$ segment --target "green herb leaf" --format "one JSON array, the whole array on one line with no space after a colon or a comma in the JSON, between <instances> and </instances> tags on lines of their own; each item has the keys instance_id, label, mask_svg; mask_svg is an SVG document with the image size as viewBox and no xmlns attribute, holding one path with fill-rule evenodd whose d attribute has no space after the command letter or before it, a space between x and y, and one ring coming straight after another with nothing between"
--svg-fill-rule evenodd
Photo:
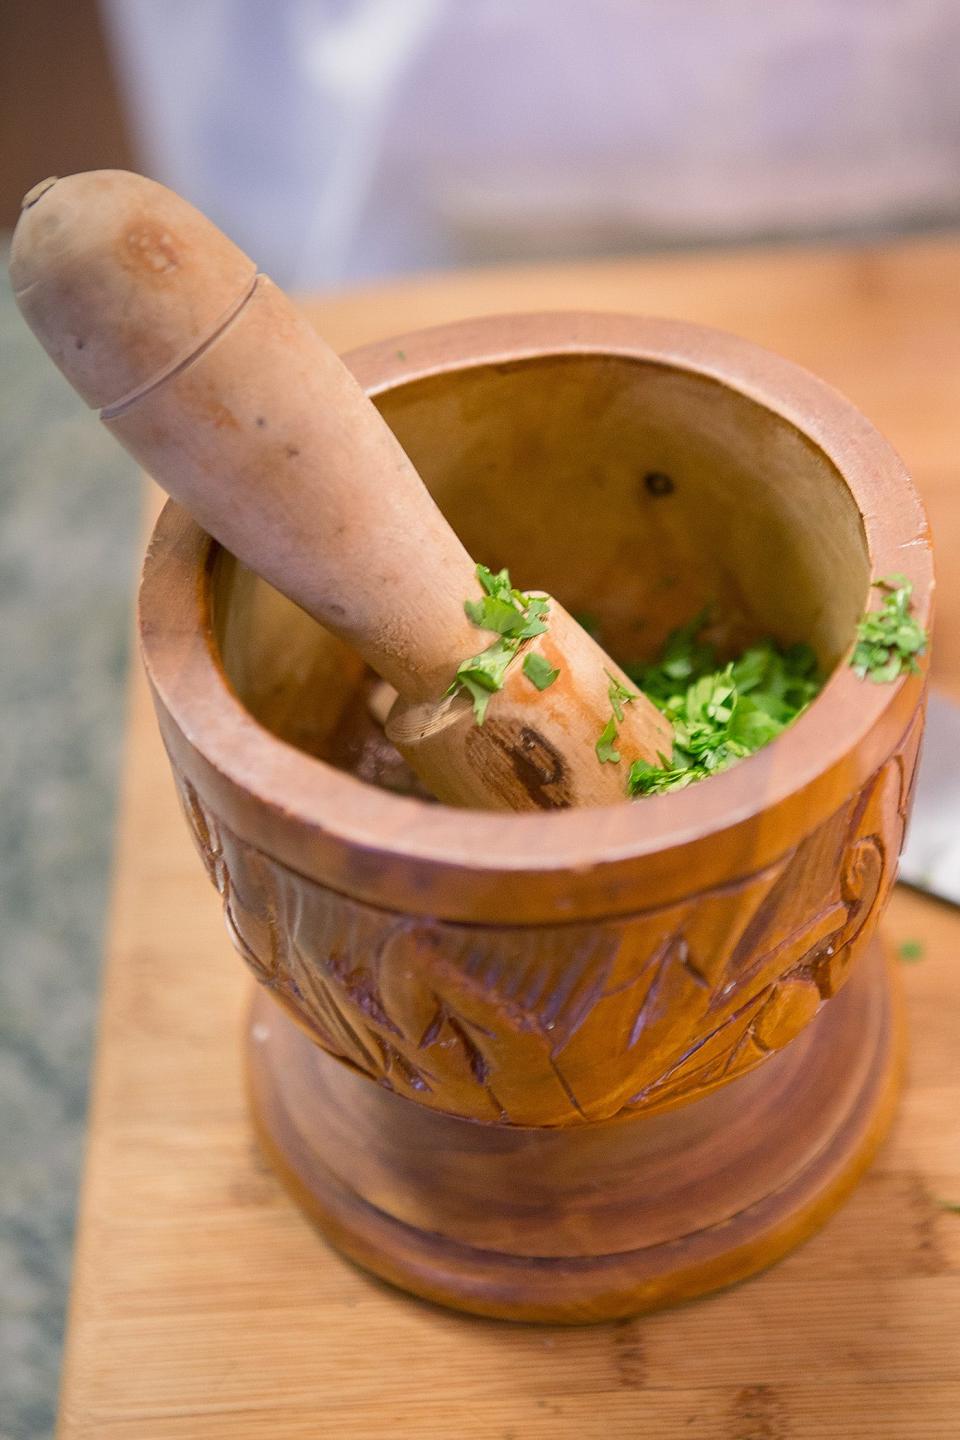
<instances>
[{"instance_id":1,"label":"green herb leaf","mask_svg":"<svg viewBox=\"0 0 960 1440\"><path fill-rule=\"evenodd\" d=\"M487 566L477 565L476 574L484 593L479 600L468 599L463 603L466 615L476 627L496 633L500 637L480 653L462 662L447 693L452 695L462 688L472 697L477 725L483 724L491 695L503 687L507 668L524 640L546 632L549 604L546 598L529 596L513 587L506 567L495 574ZM544 689L559 672L554 672L551 678L538 688Z\"/></svg>"},{"instance_id":2,"label":"green herb leaf","mask_svg":"<svg viewBox=\"0 0 960 1440\"><path fill-rule=\"evenodd\" d=\"M534 652L525 655L522 668L525 675L539 691L543 691L553 684L559 674L559 669L552 667L544 657Z\"/></svg>"},{"instance_id":3,"label":"green herb leaf","mask_svg":"<svg viewBox=\"0 0 960 1440\"><path fill-rule=\"evenodd\" d=\"M617 722L622 723L624 718L623 704L629 703L638 698L636 692L631 691L618 680L610 671L605 670L609 680L608 693L614 716Z\"/></svg>"},{"instance_id":4,"label":"green herb leaf","mask_svg":"<svg viewBox=\"0 0 960 1440\"><path fill-rule=\"evenodd\" d=\"M879 611L867 611L858 624L855 644L850 663L858 677L868 679L874 683L890 683L902 673L912 673L919 669L915 658L925 650L928 636L910 612L913 585L903 574L895 573L878 580L873 587L885 592Z\"/></svg>"},{"instance_id":5,"label":"green herb leaf","mask_svg":"<svg viewBox=\"0 0 960 1440\"><path fill-rule=\"evenodd\" d=\"M618 733L615 716L611 716L611 718L598 738L595 747L597 756L600 763L619 763L621 758L620 752L615 748Z\"/></svg>"},{"instance_id":6,"label":"green herb leaf","mask_svg":"<svg viewBox=\"0 0 960 1440\"><path fill-rule=\"evenodd\" d=\"M960 1202L944 1199L940 1199L938 1203L941 1209L954 1214L960 1214Z\"/></svg>"},{"instance_id":7,"label":"green herb leaf","mask_svg":"<svg viewBox=\"0 0 960 1440\"><path fill-rule=\"evenodd\" d=\"M685 625L671 632L657 661L651 665L627 665L623 667L628 675L654 703L668 700L682 691L690 681L704 676L717 668L716 648L698 638L709 620L710 611L708 606Z\"/></svg>"},{"instance_id":8,"label":"green herb leaf","mask_svg":"<svg viewBox=\"0 0 960 1440\"><path fill-rule=\"evenodd\" d=\"M706 610L669 636L660 658L651 665L624 667L640 688L670 720L675 734L673 756L661 758L661 767L641 761L633 762L628 779L628 794L640 796L670 792L715 774L774 740L786 726L798 718L820 689L816 658L808 646L798 645L783 649L769 638L754 644L726 666L720 667L715 649L699 637L710 616Z\"/></svg>"},{"instance_id":9,"label":"green herb leaf","mask_svg":"<svg viewBox=\"0 0 960 1440\"><path fill-rule=\"evenodd\" d=\"M524 618L518 629L514 632L519 639L531 638L547 631L548 627L546 620L549 610L548 601L542 597L525 597L526 601Z\"/></svg>"},{"instance_id":10,"label":"green herb leaf","mask_svg":"<svg viewBox=\"0 0 960 1440\"><path fill-rule=\"evenodd\" d=\"M479 683L470 674L465 674L459 678L458 687L466 691L471 697L473 704L475 722L478 726L482 726L484 722L487 708L494 692Z\"/></svg>"},{"instance_id":11,"label":"green herb leaf","mask_svg":"<svg viewBox=\"0 0 960 1440\"><path fill-rule=\"evenodd\" d=\"M468 600L464 601L464 609L467 616L476 627L506 635L513 635L524 621L523 613L512 603L501 598L487 595L478 601Z\"/></svg>"},{"instance_id":12,"label":"green herb leaf","mask_svg":"<svg viewBox=\"0 0 960 1440\"><path fill-rule=\"evenodd\" d=\"M702 777L694 768L686 766L673 766L661 755L662 765L658 767L642 760L637 760L632 763L628 776L628 794L635 796L658 794L684 788Z\"/></svg>"},{"instance_id":13,"label":"green herb leaf","mask_svg":"<svg viewBox=\"0 0 960 1440\"><path fill-rule=\"evenodd\" d=\"M489 690L494 691L502 688L507 668L518 648L516 643L505 638L501 638L485 650L458 668L458 676L468 675Z\"/></svg>"},{"instance_id":14,"label":"green herb leaf","mask_svg":"<svg viewBox=\"0 0 960 1440\"><path fill-rule=\"evenodd\" d=\"M915 939L908 939L900 943L897 951L900 961L906 963L913 963L922 959L925 953L925 948L922 941Z\"/></svg>"},{"instance_id":15,"label":"green herb leaf","mask_svg":"<svg viewBox=\"0 0 960 1440\"><path fill-rule=\"evenodd\" d=\"M506 568L495 574L487 567L481 564L476 567L476 575L482 586L488 595L498 598L510 599L512 595L512 589L509 574Z\"/></svg>"}]
</instances>

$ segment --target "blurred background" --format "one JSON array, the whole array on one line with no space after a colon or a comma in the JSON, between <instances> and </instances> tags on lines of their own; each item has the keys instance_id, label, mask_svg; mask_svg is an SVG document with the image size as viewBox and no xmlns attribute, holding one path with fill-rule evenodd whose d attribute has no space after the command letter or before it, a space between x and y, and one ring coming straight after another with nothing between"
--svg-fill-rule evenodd
<instances>
[{"instance_id":1,"label":"blurred background","mask_svg":"<svg viewBox=\"0 0 960 1440\"><path fill-rule=\"evenodd\" d=\"M3 0L0 4L0 232L13 229L23 192L44 176L107 166L135 167L171 185L208 212L283 285L300 290L326 289L441 268L829 239L846 244L954 225L960 218L960 5L953 0L724 0L269 0ZM63 384L19 320L3 270L0 304L0 622L3 920L0 962L0 1299L0 1437L10 1440L51 1433L106 902L140 500L133 469Z\"/></svg>"}]
</instances>

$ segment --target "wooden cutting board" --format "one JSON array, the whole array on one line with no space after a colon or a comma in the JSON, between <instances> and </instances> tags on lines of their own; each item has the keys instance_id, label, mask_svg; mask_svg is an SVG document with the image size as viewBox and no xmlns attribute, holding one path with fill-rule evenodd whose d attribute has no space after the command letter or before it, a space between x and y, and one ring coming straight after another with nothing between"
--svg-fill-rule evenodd
<instances>
[{"instance_id":1,"label":"wooden cutting board","mask_svg":"<svg viewBox=\"0 0 960 1440\"><path fill-rule=\"evenodd\" d=\"M240 1031L250 984L223 931L219 908L182 823L139 669L132 680L112 915L61 1407L60 1440L471 1440L809 1440L930 1440L960 1436L960 1217L942 1202L960 1203L960 913L900 890L885 921L890 943L920 940L924 958L902 967L911 1033L910 1077L894 1133L857 1193L821 1234L771 1271L739 1288L673 1311L589 1329L561 1330L469 1320L411 1300L354 1271L313 1234L258 1155L246 1116L240 1073ZM810 367L848 393L901 449L927 500L939 549L941 583L934 669L936 682L960 694L960 442L960 238L947 237L867 250L767 251L450 275L309 303L327 338L340 348L469 314L521 309L588 308L668 314L733 329Z\"/></svg>"}]
</instances>

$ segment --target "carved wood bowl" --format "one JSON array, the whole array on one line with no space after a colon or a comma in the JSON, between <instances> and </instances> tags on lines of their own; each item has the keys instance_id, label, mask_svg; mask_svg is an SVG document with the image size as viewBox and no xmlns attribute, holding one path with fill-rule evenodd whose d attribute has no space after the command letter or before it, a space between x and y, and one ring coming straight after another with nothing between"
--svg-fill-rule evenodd
<instances>
[{"instance_id":1,"label":"carved wood bowl","mask_svg":"<svg viewBox=\"0 0 960 1440\"><path fill-rule=\"evenodd\" d=\"M916 614L930 623L931 555L923 511L896 455L849 403L793 365L719 332L640 318L562 314L461 323L361 350L350 359L474 556L601 618L603 642L621 661L653 655L668 631L712 601L718 640L731 645L765 634L812 644L830 678L808 713L770 748L695 788L610 808L520 815L454 811L420 797L370 715L371 680L356 657L238 564L171 503L159 521L145 568L141 609L143 650L183 807L239 951L261 983L248 1034L253 1115L266 1150L297 1197L338 1248L373 1272L422 1296L483 1315L575 1322L624 1315L724 1285L768 1264L819 1225L867 1164L893 1109L899 1039L890 976L874 936L903 838L922 723L923 674L880 686L858 680L844 661L873 579L900 570L914 581Z\"/></svg>"}]
</instances>

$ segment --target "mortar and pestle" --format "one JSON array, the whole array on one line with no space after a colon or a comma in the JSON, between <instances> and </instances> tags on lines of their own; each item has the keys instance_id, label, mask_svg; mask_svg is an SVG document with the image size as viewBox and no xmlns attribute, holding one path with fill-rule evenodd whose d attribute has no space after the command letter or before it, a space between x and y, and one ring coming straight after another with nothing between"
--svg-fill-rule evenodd
<instances>
[{"instance_id":1,"label":"mortar and pestle","mask_svg":"<svg viewBox=\"0 0 960 1440\"><path fill-rule=\"evenodd\" d=\"M913 583L917 620L929 624L933 572L924 512L896 455L849 403L794 365L729 336L672 322L570 313L464 322L362 349L343 366L254 265L183 201L142 178L97 171L31 191L15 238L10 271L22 310L57 363L117 436L190 511L167 504L146 555L140 608L143 655L183 807L241 954L260 981L247 1036L252 1113L264 1147L295 1196L342 1252L416 1294L482 1315L573 1322L622 1316L728 1284L767 1265L820 1225L866 1167L892 1114L902 1047L896 993L874 929L896 872L922 728L924 672L869 686L844 663L876 577L902 570ZM829 679L808 712L769 747L708 781L673 794L626 802L621 767L599 763L593 744L609 708L608 675L630 682L570 615L594 611L613 654L647 654L708 601L741 633L810 643ZM478 592L471 555L552 596L548 632L523 641L562 673L544 692L526 681L519 652L480 726L467 696L445 694L459 663L486 643L462 609ZM624 708L623 755L651 758L670 744L662 716L640 696ZM369 665L399 692L384 737L374 718ZM398 751L442 801L397 792Z\"/></svg>"}]
</instances>

